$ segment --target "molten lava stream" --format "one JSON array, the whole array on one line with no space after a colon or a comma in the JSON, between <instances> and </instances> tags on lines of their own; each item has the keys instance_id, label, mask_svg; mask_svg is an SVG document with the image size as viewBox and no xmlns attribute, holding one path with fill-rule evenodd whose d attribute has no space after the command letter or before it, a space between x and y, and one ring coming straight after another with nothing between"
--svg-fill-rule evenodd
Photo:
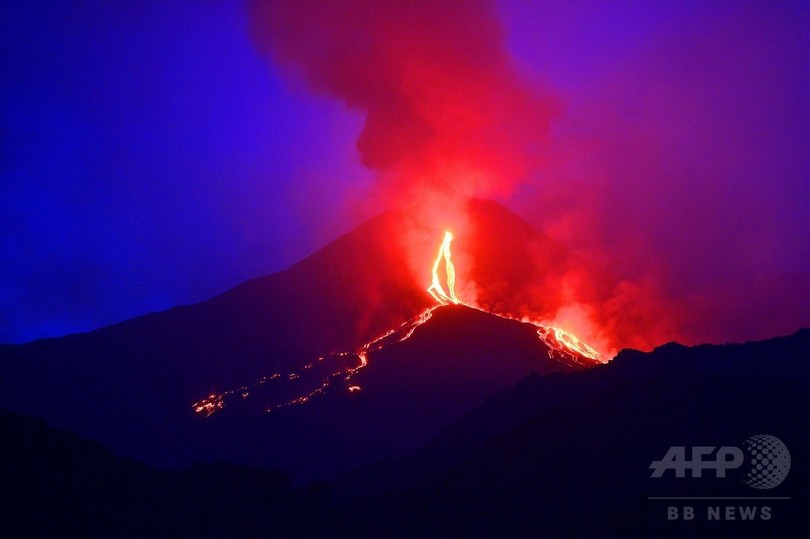
<instances>
[{"instance_id":1,"label":"molten lava stream","mask_svg":"<svg viewBox=\"0 0 810 539\"><path fill-rule=\"evenodd\" d=\"M335 370L317 382L314 389L308 390L291 399L269 405L265 411L269 412L286 407L303 404L324 393L331 386L342 386L352 393L362 390L360 386L350 383L355 374L368 365L368 354L379 350L388 345L404 341L412 336L416 328L429 320L433 311L440 306L432 306L415 317L403 323L397 328L389 331L365 344L356 352L339 352L320 357L317 361L328 363L342 362L353 356L357 361L355 366ZM267 385L284 383L289 384L302 378L312 368L313 364L307 364L296 372L283 376L278 373L264 377L250 387L244 387L219 394L213 394L202 400L193 404L195 413L208 417L223 409L228 401L239 395L243 400L260 389L265 389Z\"/></svg>"},{"instance_id":2,"label":"molten lava stream","mask_svg":"<svg viewBox=\"0 0 810 539\"><path fill-rule=\"evenodd\" d=\"M549 354L552 358L555 351L559 355L558 359L562 359L573 366L581 366L604 361L598 352L569 332L540 322L521 319L505 314L487 311L475 305L468 304L458 299L455 293L455 269L451 257L451 243L454 237L450 231L446 231L432 268L432 281L427 290L440 305L459 304L506 319L516 320L536 326L538 336L550 349ZM447 292L442 285L438 271L444 258L447 287ZM583 358L591 361L582 361Z\"/></svg>"},{"instance_id":3,"label":"molten lava stream","mask_svg":"<svg viewBox=\"0 0 810 539\"><path fill-rule=\"evenodd\" d=\"M438 254L432 268L432 282L427 290L437 302L443 305L451 303L456 304L460 303L455 294L455 269L451 259L451 252L450 247L453 237L452 232L446 231L444 235L443 241L439 248ZM447 285L447 292L443 289L439 276L439 268L442 259L445 259L445 269Z\"/></svg>"}]
</instances>

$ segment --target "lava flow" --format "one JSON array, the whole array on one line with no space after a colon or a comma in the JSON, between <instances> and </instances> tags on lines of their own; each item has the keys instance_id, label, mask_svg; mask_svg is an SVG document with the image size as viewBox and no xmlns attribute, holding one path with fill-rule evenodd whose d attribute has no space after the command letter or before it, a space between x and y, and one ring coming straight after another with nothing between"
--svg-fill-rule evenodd
<instances>
[{"instance_id":1,"label":"lava flow","mask_svg":"<svg viewBox=\"0 0 810 539\"><path fill-rule=\"evenodd\" d=\"M455 269L451 259L451 252L450 247L453 237L452 232L446 231L436 259L432 268L432 282L427 291L432 295L435 300L441 304L458 304L460 303L455 294ZM443 258L445 261L445 268L447 287L447 291L442 287L439 275L439 267Z\"/></svg>"},{"instance_id":2,"label":"lava flow","mask_svg":"<svg viewBox=\"0 0 810 539\"><path fill-rule=\"evenodd\" d=\"M550 349L549 354L553 357L556 353L557 359L561 359L568 363L583 365L588 364L579 358L584 358L596 362L603 362L601 355L593 348L569 332L559 328L537 321L525 318L518 319L508 314L498 313L484 310L474 304L468 304L458 299L455 293L455 268L452 262L450 249L453 236L450 231L445 231L444 238L432 268L432 282L427 290L441 305L452 304L459 304L506 319L516 320L536 326L538 336ZM438 272L443 258L445 262L447 292L442 286Z\"/></svg>"},{"instance_id":3,"label":"lava flow","mask_svg":"<svg viewBox=\"0 0 810 539\"><path fill-rule=\"evenodd\" d=\"M315 389L303 390L294 398L267 406L265 411L270 412L279 408L307 403L313 398L322 394L333 385L340 385L352 393L361 391L362 387L351 382L356 373L368 365L368 355L390 344L404 341L411 337L416 329L429 320L434 310L449 305L461 305L503 318L530 324L536 327L537 336L549 349L549 357L572 367L588 366L604 361L598 352L567 331L533 320L516 318L508 314L490 312L460 300L455 294L455 269L451 256L452 232L446 231L432 267L432 282L426 290L438 303L408 321L363 345L357 352L339 352L317 358L317 362L343 363L348 357L356 362L353 366L340 367L315 382ZM250 387L245 386L219 394L212 394L200 401L193 404L194 411L207 417L223 409L227 401L235 398L245 399L258 388L272 384L301 384L313 369L314 363L309 363L299 370L283 376L279 373L264 377ZM444 260L445 285L443 287L440 272L442 260Z\"/></svg>"},{"instance_id":4,"label":"lava flow","mask_svg":"<svg viewBox=\"0 0 810 539\"><path fill-rule=\"evenodd\" d=\"M318 357L317 362L336 362L350 358L357 360L354 366L342 368L331 372L317 383L315 389L307 391L292 399L268 406L265 411L270 412L277 409L307 403L313 398L322 394L333 385L343 386L351 393L361 391L361 386L350 383L355 374L368 365L368 354L379 350L390 344L404 341L412 336L416 328L428 321L439 306L432 306L408 321L365 344L357 352L340 352ZM278 373L263 377L256 383L251 386L227 391L221 394L212 394L200 401L193 404L193 408L196 413L209 417L223 408L227 400L237 397L244 399L253 391L272 384L290 383L300 380L314 366L311 362L297 372L291 373L285 377Z\"/></svg>"}]
</instances>

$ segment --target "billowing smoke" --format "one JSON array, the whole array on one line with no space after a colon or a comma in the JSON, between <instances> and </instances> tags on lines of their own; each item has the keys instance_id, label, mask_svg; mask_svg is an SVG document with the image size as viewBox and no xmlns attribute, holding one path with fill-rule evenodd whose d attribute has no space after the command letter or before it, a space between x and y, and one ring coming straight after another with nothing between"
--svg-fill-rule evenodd
<instances>
[{"instance_id":1,"label":"billowing smoke","mask_svg":"<svg viewBox=\"0 0 810 539\"><path fill-rule=\"evenodd\" d=\"M356 145L362 162L378 174L373 196L389 206L422 205L427 223L405 240L415 270L426 282L429 259L441 238L441 226L459 227L454 245L461 286L477 284L465 293L488 308L556 322L608 352L624 346L647 347L676 339L689 343L766 337L810 323L806 236L810 228L798 205L808 197L808 108L798 96L808 82L800 51L808 52L807 15L760 6L704 8L690 5L669 16L670 31L656 31L637 55L614 61L575 99L560 93L561 98L520 76L506 46L505 31L492 2L376 1L257 0L249 3L253 38L260 51L315 92L337 98L366 117ZM497 222L481 227L482 215L461 217L467 198L500 198L577 255L539 238L515 233L519 226L496 232ZM582 11L550 8L548 24L575 29ZM555 50L534 20L539 47Z\"/></svg>"},{"instance_id":2,"label":"billowing smoke","mask_svg":"<svg viewBox=\"0 0 810 539\"><path fill-rule=\"evenodd\" d=\"M314 90L336 97L365 114L365 122L356 144L363 164L379 173L379 187L374 195L383 197L388 204L409 205L432 191L459 198L474 196L485 197L506 195L536 167L551 119L557 111L554 100L524 82L515 72L505 46L505 36L492 2L479 0L461 2L348 0L337 2L305 0L250 2L253 40L281 66L302 79Z\"/></svg>"}]
</instances>

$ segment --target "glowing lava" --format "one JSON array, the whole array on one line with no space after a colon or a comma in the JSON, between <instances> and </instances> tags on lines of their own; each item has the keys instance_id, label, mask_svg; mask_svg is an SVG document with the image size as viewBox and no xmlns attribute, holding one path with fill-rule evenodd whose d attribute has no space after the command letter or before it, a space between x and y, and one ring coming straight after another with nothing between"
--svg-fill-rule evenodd
<instances>
[{"instance_id":1,"label":"glowing lava","mask_svg":"<svg viewBox=\"0 0 810 539\"><path fill-rule=\"evenodd\" d=\"M415 317L402 323L399 327L391 330L365 344L356 352L338 352L316 358L318 362L344 362L348 357L357 360L356 366L339 368L316 382L315 388L304 392L297 397L277 404L268 405L265 411L270 412L278 409L307 403L315 397L324 393L332 386L344 386L351 394L362 390L361 386L349 383L357 373L368 365L368 354L378 351L388 345L404 341L410 338L417 328L429 320L437 306L432 306ZM282 376L279 372L263 377L252 386L226 391L221 394L212 394L200 401L193 404L194 412L207 418L223 409L226 402L231 402L234 397L238 396L244 399L260 388L298 381L314 367L312 362L295 372Z\"/></svg>"},{"instance_id":2,"label":"glowing lava","mask_svg":"<svg viewBox=\"0 0 810 539\"><path fill-rule=\"evenodd\" d=\"M538 327L537 333L541 340L550 348L565 349L588 359L599 362L603 362L601 355L594 349L586 343L577 338L576 336L564 330L559 328L541 325L537 323L529 322Z\"/></svg>"},{"instance_id":3,"label":"glowing lava","mask_svg":"<svg viewBox=\"0 0 810 539\"><path fill-rule=\"evenodd\" d=\"M459 304L460 302L455 294L455 269L451 257L451 252L450 247L453 237L452 232L446 231L435 261L432 268L432 282L427 290L438 303L443 304ZM442 287L439 275L439 267L443 258L445 261L445 270L447 286L447 291Z\"/></svg>"},{"instance_id":4,"label":"glowing lava","mask_svg":"<svg viewBox=\"0 0 810 539\"><path fill-rule=\"evenodd\" d=\"M562 360L570 365L587 365L593 362L603 362L601 355L593 348L569 332L537 321L524 318L518 319L508 314L489 312L475 305L467 304L458 299L455 293L455 269L451 257L451 243L454 237L450 231L446 231L432 268L432 281L427 290L440 305L459 304L506 319L516 320L533 325L537 328L538 337L550 348L549 355ZM442 259L445 261L445 270L447 291L442 287L439 271Z\"/></svg>"}]
</instances>

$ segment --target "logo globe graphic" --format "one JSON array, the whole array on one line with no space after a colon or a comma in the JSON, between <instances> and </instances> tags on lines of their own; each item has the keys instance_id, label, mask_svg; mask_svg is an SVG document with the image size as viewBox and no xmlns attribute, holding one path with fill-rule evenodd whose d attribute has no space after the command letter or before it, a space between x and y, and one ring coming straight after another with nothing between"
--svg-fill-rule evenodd
<instances>
[{"instance_id":1,"label":"logo globe graphic","mask_svg":"<svg viewBox=\"0 0 810 539\"><path fill-rule=\"evenodd\" d=\"M789 473L791 462L790 454L784 443L773 435L754 435L747 439L743 444L751 457L751 467L744 480L747 485L759 489L770 489L780 485Z\"/></svg>"}]
</instances>

